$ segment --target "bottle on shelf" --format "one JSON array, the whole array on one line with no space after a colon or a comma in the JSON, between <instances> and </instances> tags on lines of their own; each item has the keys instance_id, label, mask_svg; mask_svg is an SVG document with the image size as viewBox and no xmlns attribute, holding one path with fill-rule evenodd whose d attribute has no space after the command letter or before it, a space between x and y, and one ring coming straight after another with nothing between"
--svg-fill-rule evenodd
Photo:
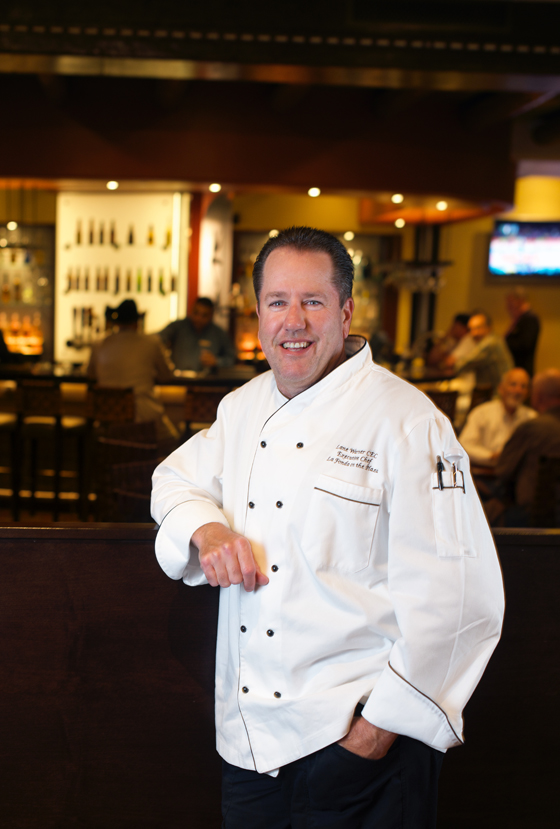
<instances>
[{"instance_id":1,"label":"bottle on shelf","mask_svg":"<svg viewBox=\"0 0 560 829\"><path fill-rule=\"evenodd\" d=\"M89 269L90 268L86 267L84 273L84 289L85 291L89 291Z\"/></svg>"},{"instance_id":2,"label":"bottle on shelf","mask_svg":"<svg viewBox=\"0 0 560 829\"><path fill-rule=\"evenodd\" d=\"M175 293L177 291L176 284L176 277L177 276L173 275L171 277L171 283L170 287L171 293Z\"/></svg>"},{"instance_id":3,"label":"bottle on shelf","mask_svg":"<svg viewBox=\"0 0 560 829\"><path fill-rule=\"evenodd\" d=\"M31 274L27 274L24 284L22 292L22 299L24 303L28 304L32 304L34 300L34 288L32 279Z\"/></svg>"},{"instance_id":4,"label":"bottle on shelf","mask_svg":"<svg viewBox=\"0 0 560 829\"><path fill-rule=\"evenodd\" d=\"M153 225L149 225L148 229L147 240L147 245L150 246L154 245L154 230Z\"/></svg>"},{"instance_id":5,"label":"bottle on shelf","mask_svg":"<svg viewBox=\"0 0 560 829\"><path fill-rule=\"evenodd\" d=\"M134 245L134 226L130 224L128 235L128 245Z\"/></svg>"},{"instance_id":6,"label":"bottle on shelf","mask_svg":"<svg viewBox=\"0 0 560 829\"><path fill-rule=\"evenodd\" d=\"M152 273L151 269L148 269L147 274L147 292L152 292Z\"/></svg>"},{"instance_id":7,"label":"bottle on shelf","mask_svg":"<svg viewBox=\"0 0 560 829\"><path fill-rule=\"evenodd\" d=\"M104 275L103 286L103 290L107 292L109 289L109 269L107 266L105 269Z\"/></svg>"},{"instance_id":8,"label":"bottle on shelf","mask_svg":"<svg viewBox=\"0 0 560 829\"><path fill-rule=\"evenodd\" d=\"M67 284L65 292L65 294L67 294L72 291L73 281L73 277L72 268L68 268L67 279Z\"/></svg>"},{"instance_id":9,"label":"bottle on shelf","mask_svg":"<svg viewBox=\"0 0 560 829\"><path fill-rule=\"evenodd\" d=\"M126 278L126 291L130 293L132 290L132 272L129 268L127 271Z\"/></svg>"},{"instance_id":10,"label":"bottle on shelf","mask_svg":"<svg viewBox=\"0 0 560 829\"><path fill-rule=\"evenodd\" d=\"M14 277L13 286L13 302L21 302L22 298L21 284L20 275L16 274Z\"/></svg>"},{"instance_id":11,"label":"bottle on shelf","mask_svg":"<svg viewBox=\"0 0 560 829\"><path fill-rule=\"evenodd\" d=\"M159 271L158 284L158 290L161 295L165 296L166 292L164 286L164 271L162 267Z\"/></svg>"},{"instance_id":12,"label":"bottle on shelf","mask_svg":"<svg viewBox=\"0 0 560 829\"><path fill-rule=\"evenodd\" d=\"M104 244L104 223L100 221L99 230L99 244L102 245Z\"/></svg>"},{"instance_id":13,"label":"bottle on shelf","mask_svg":"<svg viewBox=\"0 0 560 829\"><path fill-rule=\"evenodd\" d=\"M142 290L142 272L141 268L138 268L137 272L136 289L139 294Z\"/></svg>"},{"instance_id":14,"label":"bottle on shelf","mask_svg":"<svg viewBox=\"0 0 560 829\"><path fill-rule=\"evenodd\" d=\"M99 266L96 270L96 291L101 291L101 269Z\"/></svg>"},{"instance_id":15,"label":"bottle on shelf","mask_svg":"<svg viewBox=\"0 0 560 829\"><path fill-rule=\"evenodd\" d=\"M171 245L172 232L170 227L169 226L166 230L164 246L163 244L162 248L163 250L167 250Z\"/></svg>"},{"instance_id":16,"label":"bottle on shelf","mask_svg":"<svg viewBox=\"0 0 560 829\"><path fill-rule=\"evenodd\" d=\"M74 280L74 290L79 291L80 289L80 270L81 269L77 268Z\"/></svg>"},{"instance_id":17,"label":"bottle on shelf","mask_svg":"<svg viewBox=\"0 0 560 829\"><path fill-rule=\"evenodd\" d=\"M9 303L10 301L11 295L9 277L8 273L4 273L3 277L2 290L2 303Z\"/></svg>"},{"instance_id":18,"label":"bottle on shelf","mask_svg":"<svg viewBox=\"0 0 560 829\"><path fill-rule=\"evenodd\" d=\"M92 245L94 244L94 220L90 220L89 225L89 244Z\"/></svg>"},{"instance_id":19,"label":"bottle on shelf","mask_svg":"<svg viewBox=\"0 0 560 829\"><path fill-rule=\"evenodd\" d=\"M76 245L81 245L82 241L82 224L80 219L77 220L76 233Z\"/></svg>"},{"instance_id":20,"label":"bottle on shelf","mask_svg":"<svg viewBox=\"0 0 560 829\"><path fill-rule=\"evenodd\" d=\"M116 240L116 232L115 223L113 220L110 225L110 245L116 249L120 248Z\"/></svg>"},{"instance_id":21,"label":"bottle on shelf","mask_svg":"<svg viewBox=\"0 0 560 829\"><path fill-rule=\"evenodd\" d=\"M117 266L115 273L114 294L116 295L119 293L120 289L120 270Z\"/></svg>"}]
</instances>

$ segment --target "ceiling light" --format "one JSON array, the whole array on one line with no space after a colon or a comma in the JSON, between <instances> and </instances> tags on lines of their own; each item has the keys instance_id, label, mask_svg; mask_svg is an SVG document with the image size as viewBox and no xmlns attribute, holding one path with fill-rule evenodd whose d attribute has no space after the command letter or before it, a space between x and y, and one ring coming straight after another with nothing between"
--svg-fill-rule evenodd
<instances>
[{"instance_id":1,"label":"ceiling light","mask_svg":"<svg viewBox=\"0 0 560 829\"><path fill-rule=\"evenodd\" d=\"M209 185L209 191L213 193L217 193L221 191L222 187L221 184L217 183L213 183Z\"/></svg>"},{"instance_id":2,"label":"ceiling light","mask_svg":"<svg viewBox=\"0 0 560 829\"><path fill-rule=\"evenodd\" d=\"M404 197L401 193L396 193L391 196L391 201L395 204L400 204L404 201Z\"/></svg>"},{"instance_id":3,"label":"ceiling light","mask_svg":"<svg viewBox=\"0 0 560 829\"><path fill-rule=\"evenodd\" d=\"M439 211L443 211L447 210L448 206L448 204L445 200L441 200L436 203L436 209Z\"/></svg>"},{"instance_id":4,"label":"ceiling light","mask_svg":"<svg viewBox=\"0 0 560 829\"><path fill-rule=\"evenodd\" d=\"M355 235L354 232L350 231L346 231L348 232L345 232L343 238L347 241L351 241L353 240Z\"/></svg>"},{"instance_id":5,"label":"ceiling light","mask_svg":"<svg viewBox=\"0 0 560 829\"><path fill-rule=\"evenodd\" d=\"M279 231L276 229L272 229L269 233L269 237L272 238L276 237L279 235Z\"/></svg>"},{"instance_id":6,"label":"ceiling light","mask_svg":"<svg viewBox=\"0 0 560 829\"><path fill-rule=\"evenodd\" d=\"M114 190L118 189L119 185L120 184L116 181L112 180L106 183L106 188L109 190Z\"/></svg>"},{"instance_id":7,"label":"ceiling light","mask_svg":"<svg viewBox=\"0 0 560 829\"><path fill-rule=\"evenodd\" d=\"M399 229L404 227L406 223L404 219L402 218L397 218L394 223L395 227L399 228Z\"/></svg>"},{"instance_id":8,"label":"ceiling light","mask_svg":"<svg viewBox=\"0 0 560 829\"><path fill-rule=\"evenodd\" d=\"M14 221L9 221L6 226L8 230L12 231L17 229L18 225L18 223Z\"/></svg>"},{"instance_id":9,"label":"ceiling light","mask_svg":"<svg viewBox=\"0 0 560 829\"><path fill-rule=\"evenodd\" d=\"M321 193L321 189L317 187L313 187L308 190L308 195L311 197L318 197Z\"/></svg>"}]
</instances>

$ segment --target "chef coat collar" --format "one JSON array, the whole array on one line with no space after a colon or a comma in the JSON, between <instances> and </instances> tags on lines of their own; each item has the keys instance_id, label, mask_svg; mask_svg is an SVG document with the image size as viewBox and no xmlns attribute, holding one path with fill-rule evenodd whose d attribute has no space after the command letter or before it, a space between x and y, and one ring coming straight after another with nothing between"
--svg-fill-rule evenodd
<instances>
[{"instance_id":1,"label":"chef coat collar","mask_svg":"<svg viewBox=\"0 0 560 829\"><path fill-rule=\"evenodd\" d=\"M367 342L365 338L359 335L349 335L345 341L346 360L323 378L293 398L287 398L276 388L276 392L281 406L290 403L290 409L301 410L307 406L319 395L324 395L334 391L339 392L341 387L368 363L373 364L371 351L367 346Z\"/></svg>"}]
</instances>

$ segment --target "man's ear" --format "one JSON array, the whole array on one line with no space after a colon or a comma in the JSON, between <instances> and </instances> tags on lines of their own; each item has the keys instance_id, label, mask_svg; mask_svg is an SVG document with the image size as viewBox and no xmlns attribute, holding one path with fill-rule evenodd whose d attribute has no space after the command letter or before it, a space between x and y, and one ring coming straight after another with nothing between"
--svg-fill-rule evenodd
<instances>
[{"instance_id":1,"label":"man's ear","mask_svg":"<svg viewBox=\"0 0 560 829\"><path fill-rule=\"evenodd\" d=\"M349 334L352 317L354 310L355 305L353 298L349 297L344 303L341 310L342 310L343 334L344 338L347 338Z\"/></svg>"}]
</instances>

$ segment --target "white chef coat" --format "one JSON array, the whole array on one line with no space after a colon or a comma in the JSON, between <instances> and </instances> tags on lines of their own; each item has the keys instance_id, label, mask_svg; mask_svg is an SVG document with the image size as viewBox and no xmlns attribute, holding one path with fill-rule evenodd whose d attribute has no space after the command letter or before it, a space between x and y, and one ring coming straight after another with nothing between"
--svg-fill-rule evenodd
<instances>
[{"instance_id":1,"label":"white chef coat","mask_svg":"<svg viewBox=\"0 0 560 829\"><path fill-rule=\"evenodd\" d=\"M497 398L475 407L470 413L460 436L461 443L469 456L471 463L487 466L495 466L498 461L492 458L496 453L500 453L518 425L537 416L536 411L523 405L519 406L513 414L508 413L501 399Z\"/></svg>"},{"instance_id":2,"label":"white chef coat","mask_svg":"<svg viewBox=\"0 0 560 829\"><path fill-rule=\"evenodd\" d=\"M347 733L356 704L364 701L363 717L381 728L416 738L442 751L462 741L462 710L477 683L499 637L503 608L502 580L493 541L469 473L468 461L447 418L418 390L374 363L362 338L349 337L346 350L353 355L323 379L289 401L278 390L271 371L256 378L221 401L216 422L175 451L155 470L152 509L160 528L155 542L159 563L169 576L195 586L206 582L190 537L199 526L215 520L246 536L269 583L248 594L240 585L221 589L216 666L217 751L231 764L265 773L341 739ZM443 483L452 484L451 462L457 462L465 479L465 489L437 489L436 456L444 458Z\"/></svg>"}]
</instances>

